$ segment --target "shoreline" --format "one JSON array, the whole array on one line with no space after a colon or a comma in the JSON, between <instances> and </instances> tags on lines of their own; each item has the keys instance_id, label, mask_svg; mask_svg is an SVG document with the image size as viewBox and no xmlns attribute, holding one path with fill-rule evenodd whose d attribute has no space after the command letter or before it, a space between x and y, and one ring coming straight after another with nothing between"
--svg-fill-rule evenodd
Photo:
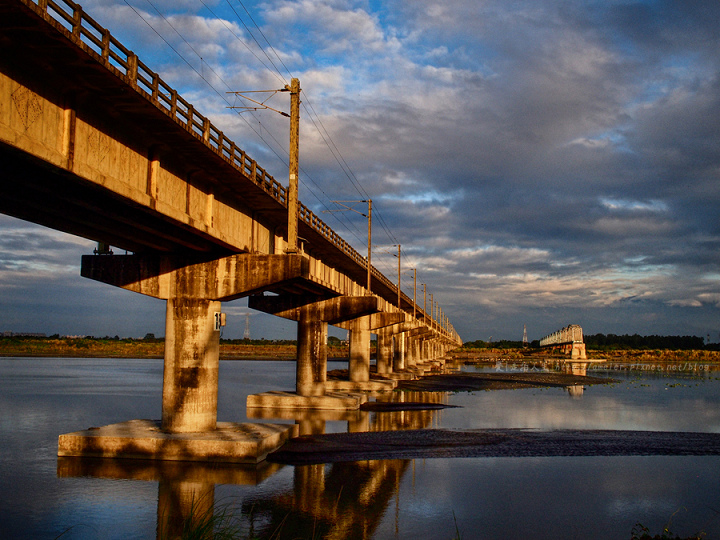
<instances>
[{"instance_id":1,"label":"shoreline","mask_svg":"<svg viewBox=\"0 0 720 540\"><path fill-rule=\"evenodd\" d=\"M0 357L24 357L150 359L162 359L164 355L164 339L64 338L0 337ZM720 365L720 351L700 350L629 350L603 351L590 349L587 361L603 366L619 366L614 369L630 364L664 366L668 364L683 363L691 364L704 363ZM452 362L469 364L502 362L516 364L526 364L569 361L568 357L545 354L539 350L517 349L459 349L446 355ZM246 343L239 339L220 343L220 360L296 360L296 344L287 342L257 341ZM328 345L328 359L347 359L349 354L347 346Z\"/></svg>"}]
</instances>

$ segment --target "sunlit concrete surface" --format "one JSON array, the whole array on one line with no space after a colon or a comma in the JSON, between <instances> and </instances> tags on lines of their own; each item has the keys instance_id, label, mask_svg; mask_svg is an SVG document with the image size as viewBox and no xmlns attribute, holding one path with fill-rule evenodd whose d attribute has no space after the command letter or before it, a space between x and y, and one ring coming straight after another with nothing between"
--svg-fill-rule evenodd
<instances>
[{"instance_id":1,"label":"sunlit concrete surface","mask_svg":"<svg viewBox=\"0 0 720 540\"><path fill-rule=\"evenodd\" d=\"M132 420L96 428L60 435L58 445L58 456L79 456L113 458L158 459L178 461L208 461L242 463L256 463L265 459L268 454L283 445L286 440L297 435L297 426L285 424L261 424L218 422L216 430L194 433L168 433L161 430L159 421L150 420Z\"/></svg>"},{"instance_id":2,"label":"sunlit concrete surface","mask_svg":"<svg viewBox=\"0 0 720 540\"><path fill-rule=\"evenodd\" d=\"M249 395L246 402L248 408L293 409L320 409L343 410L358 410L361 404L367 401L367 396L361 394L339 393L327 393L322 396L302 396L292 392L280 391L270 391L262 393Z\"/></svg>"}]
</instances>

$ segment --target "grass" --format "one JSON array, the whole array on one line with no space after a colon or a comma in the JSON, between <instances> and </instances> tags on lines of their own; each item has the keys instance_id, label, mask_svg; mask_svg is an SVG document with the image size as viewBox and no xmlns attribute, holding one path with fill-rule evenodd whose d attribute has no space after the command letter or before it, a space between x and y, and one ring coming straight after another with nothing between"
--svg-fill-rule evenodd
<instances>
[{"instance_id":1,"label":"grass","mask_svg":"<svg viewBox=\"0 0 720 540\"><path fill-rule=\"evenodd\" d=\"M684 536L682 537L674 534L670 529L674 517L681 511L687 510L684 508L680 508L673 513L668 521L663 527L662 532L655 535L651 534L650 530L639 522L634 526L631 532L631 540L700 540L705 537L705 533L701 531L690 536Z\"/></svg>"}]
</instances>

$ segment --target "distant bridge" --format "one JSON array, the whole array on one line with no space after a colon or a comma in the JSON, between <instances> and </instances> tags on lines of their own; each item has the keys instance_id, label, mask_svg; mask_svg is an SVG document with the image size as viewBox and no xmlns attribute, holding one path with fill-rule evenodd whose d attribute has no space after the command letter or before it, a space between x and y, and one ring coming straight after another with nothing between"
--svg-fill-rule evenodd
<instances>
[{"instance_id":1,"label":"distant bridge","mask_svg":"<svg viewBox=\"0 0 720 540\"><path fill-rule=\"evenodd\" d=\"M557 349L566 354L571 355L571 358L586 359L586 354L585 345L583 339L583 332L580 325L569 325L547 336L543 337L540 341L541 348L552 348Z\"/></svg>"},{"instance_id":2,"label":"distant bridge","mask_svg":"<svg viewBox=\"0 0 720 540\"><path fill-rule=\"evenodd\" d=\"M433 301L411 299L374 267L370 268L372 280L367 280L368 261L301 203L295 216L288 212L288 191L145 64L71 0L0 0L0 212L130 251L131 255L96 254L82 257L82 276L167 301L162 428L167 433L202 432L216 430L218 357L222 302L249 296L250 307L298 322L298 349L295 406L332 408L352 406L327 394L327 327L329 323L350 330L349 382L357 389L370 388L370 333L378 334L377 372L388 374L416 370L462 343L443 310ZM292 228L305 242L297 249L287 243ZM284 402L270 396L261 403L280 407Z\"/></svg>"}]
</instances>

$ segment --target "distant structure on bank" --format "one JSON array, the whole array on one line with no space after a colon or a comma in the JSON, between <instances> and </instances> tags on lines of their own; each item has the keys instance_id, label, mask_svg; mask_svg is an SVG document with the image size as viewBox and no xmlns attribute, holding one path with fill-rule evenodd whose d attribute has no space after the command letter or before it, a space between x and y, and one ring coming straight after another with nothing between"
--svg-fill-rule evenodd
<instances>
[{"instance_id":1,"label":"distant structure on bank","mask_svg":"<svg viewBox=\"0 0 720 540\"><path fill-rule=\"evenodd\" d=\"M523 348L528 348L529 344L528 342L527 331L526 325L524 325L523 334Z\"/></svg>"},{"instance_id":2,"label":"distant structure on bank","mask_svg":"<svg viewBox=\"0 0 720 540\"><path fill-rule=\"evenodd\" d=\"M580 325L569 325L545 337L540 340L540 347L556 349L565 354L569 354L571 358L586 359L586 351L583 339L583 332Z\"/></svg>"},{"instance_id":3,"label":"distant structure on bank","mask_svg":"<svg viewBox=\"0 0 720 540\"><path fill-rule=\"evenodd\" d=\"M47 337L45 333L20 332L18 333L10 331L5 331L0 333L0 337L31 337L42 338Z\"/></svg>"},{"instance_id":4,"label":"distant structure on bank","mask_svg":"<svg viewBox=\"0 0 720 540\"><path fill-rule=\"evenodd\" d=\"M251 337L250 330L250 313L246 313L245 316L245 322L244 339L248 341Z\"/></svg>"}]
</instances>

